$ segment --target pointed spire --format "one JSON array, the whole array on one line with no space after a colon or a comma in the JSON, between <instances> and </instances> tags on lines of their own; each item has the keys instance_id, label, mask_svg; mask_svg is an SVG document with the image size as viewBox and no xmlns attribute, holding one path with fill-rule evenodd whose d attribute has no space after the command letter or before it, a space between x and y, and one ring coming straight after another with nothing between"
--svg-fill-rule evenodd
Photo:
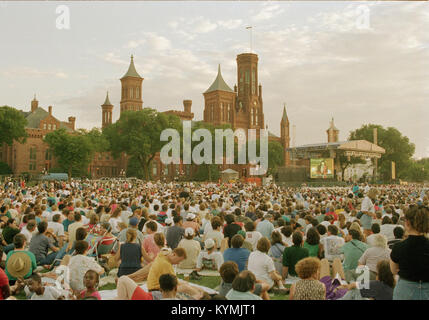
<instances>
[{"instance_id":1,"label":"pointed spire","mask_svg":"<svg viewBox=\"0 0 429 320\"><path fill-rule=\"evenodd\" d=\"M107 93L105 101L102 106L112 106L112 104L110 103L108 91L107 92Z\"/></svg>"},{"instance_id":2,"label":"pointed spire","mask_svg":"<svg viewBox=\"0 0 429 320\"><path fill-rule=\"evenodd\" d=\"M339 130L335 127L334 123L334 119L332 116L330 124L330 128L327 130L332 130L337 131Z\"/></svg>"},{"instance_id":3,"label":"pointed spire","mask_svg":"<svg viewBox=\"0 0 429 320\"><path fill-rule=\"evenodd\" d=\"M129 77L143 78L137 72L134 64L133 55L131 55L131 60L128 71L127 72L122 78Z\"/></svg>"},{"instance_id":4,"label":"pointed spire","mask_svg":"<svg viewBox=\"0 0 429 320\"><path fill-rule=\"evenodd\" d=\"M221 68L219 63L218 68L218 72L217 76L215 80L209 88L205 93L206 93L219 90L221 91L234 92L226 83L223 78L221 74Z\"/></svg>"},{"instance_id":5,"label":"pointed spire","mask_svg":"<svg viewBox=\"0 0 429 320\"><path fill-rule=\"evenodd\" d=\"M287 114L286 111L286 103L284 103L284 108L282 117L282 121L287 122L288 120Z\"/></svg>"},{"instance_id":6,"label":"pointed spire","mask_svg":"<svg viewBox=\"0 0 429 320\"><path fill-rule=\"evenodd\" d=\"M33 101L37 101L36 96L36 94L34 94L34 98Z\"/></svg>"}]
</instances>

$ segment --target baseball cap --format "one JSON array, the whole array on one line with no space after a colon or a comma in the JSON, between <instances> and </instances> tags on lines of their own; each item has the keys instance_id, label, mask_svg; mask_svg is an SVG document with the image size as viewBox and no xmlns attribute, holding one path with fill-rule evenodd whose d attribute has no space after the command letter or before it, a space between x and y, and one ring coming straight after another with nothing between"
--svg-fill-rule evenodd
<instances>
[{"instance_id":1,"label":"baseball cap","mask_svg":"<svg viewBox=\"0 0 429 320\"><path fill-rule=\"evenodd\" d=\"M138 223L138 218L136 217L131 217L129 220L129 225L134 226L136 226Z\"/></svg>"},{"instance_id":2,"label":"baseball cap","mask_svg":"<svg viewBox=\"0 0 429 320\"><path fill-rule=\"evenodd\" d=\"M185 235L188 236L193 236L194 234L194 229L189 227L185 229Z\"/></svg>"},{"instance_id":3,"label":"baseball cap","mask_svg":"<svg viewBox=\"0 0 429 320\"><path fill-rule=\"evenodd\" d=\"M215 245L215 243L213 239L209 238L210 239L205 240L204 245L205 243L205 248L208 249L210 249L214 247Z\"/></svg>"}]
</instances>

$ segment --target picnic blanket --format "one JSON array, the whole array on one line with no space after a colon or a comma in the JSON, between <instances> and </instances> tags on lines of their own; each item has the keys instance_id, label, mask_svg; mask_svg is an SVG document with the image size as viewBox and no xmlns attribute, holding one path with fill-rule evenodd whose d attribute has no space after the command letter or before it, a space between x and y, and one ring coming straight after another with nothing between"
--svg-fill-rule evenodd
<instances>
[{"instance_id":1,"label":"picnic blanket","mask_svg":"<svg viewBox=\"0 0 429 320\"><path fill-rule=\"evenodd\" d=\"M206 270L202 269L204 270L198 271L198 273L199 275L204 276L220 276L219 272L216 270ZM175 268L176 274L190 274L195 269L189 269Z\"/></svg>"},{"instance_id":2,"label":"picnic blanket","mask_svg":"<svg viewBox=\"0 0 429 320\"><path fill-rule=\"evenodd\" d=\"M111 290L103 290L99 291L100 295L102 300L113 300L117 295L117 290L115 289ZM210 288L198 285L193 283L189 283L190 285L201 288L202 289L209 294L217 294L218 292ZM146 282L145 282L139 287L146 291L148 291Z\"/></svg>"}]
</instances>

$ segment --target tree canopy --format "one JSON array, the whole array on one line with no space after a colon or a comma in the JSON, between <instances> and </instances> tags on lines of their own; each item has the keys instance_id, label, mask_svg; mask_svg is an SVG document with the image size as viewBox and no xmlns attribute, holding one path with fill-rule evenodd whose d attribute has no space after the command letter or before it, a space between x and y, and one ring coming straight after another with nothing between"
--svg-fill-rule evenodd
<instances>
[{"instance_id":1,"label":"tree canopy","mask_svg":"<svg viewBox=\"0 0 429 320\"><path fill-rule=\"evenodd\" d=\"M385 128L380 125L371 124L367 124L356 130L350 132L349 140L362 140L373 141L373 132L374 128L377 128L378 141L378 145L385 149L385 154L382 155L378 162L378 167L380 178L385 181L389 181L391 178L391 162L394 161L396 165L396 178L406 178L408 167L411 158L415 150L415 145L409 141L408 137L402 135L400 131L392 127Z\"/></svg>"},{"instance_id":2,"label":"tree canopy","mask_svg":"<svg viewBox=\"0 0 429 320\"><path fill-rule=\"evenodd\" d=\"M120 119L115 123L108 126L103 129L103 134L110 143L109 150L115 158L119 157L122 152L139 162L144 171L146 181L150 178L149 173L149 169L152 161L155 156L167 142L160 140L161 132L165 129L170 128L175 129L181 132L181 124L180 119L176 116L162 113L150 108L145 108L140 111L126 111L122 113Z\"/></svg>"},{"instance_id":3,"label":"tree canopy","mask_svg":"<svg viewBox=\"0 0 429 320\"><path fill-rule=\"evenodd\" d=\"M0 107L0 146L5 143L11 146L14 140L23 143L26 141L27 134L25 128L27 121L24 117L21 111L8 106Z\"/></svg>"},{"instance_id":4,"label":"tree canopy","mask_svg":"<svg viewBox=\"0 0 429 320\"><path fill-rule=\"evenodd\" d=\"M69 179L71 179L72 173L78 172L83 175L84 175L91 161L92 156L94 152L94 146L91 141L86 132L81 130L71 134L67 132L64 128L62 128L49 133L45 136L44 140L49 146L53 153L53 154L57 161L60 168L67 172Z\"/></svg>"}]
</instances>

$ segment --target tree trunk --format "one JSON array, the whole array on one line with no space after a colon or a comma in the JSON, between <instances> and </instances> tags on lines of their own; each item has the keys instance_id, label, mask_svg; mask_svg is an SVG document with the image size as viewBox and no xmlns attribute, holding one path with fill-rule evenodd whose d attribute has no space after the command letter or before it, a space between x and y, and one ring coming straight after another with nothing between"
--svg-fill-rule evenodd
<instances>
[{"instance_id":1,"label":"tree trunk","mask_svg":"<svg viewBox=\"0 0 429 320\"><path fill-rule=\"evenodd\" d=\"M70 184L71 180L72 172L72 168L70 167L69 166L68 173L68 181Z\"/></svg>"}]
</instances>

